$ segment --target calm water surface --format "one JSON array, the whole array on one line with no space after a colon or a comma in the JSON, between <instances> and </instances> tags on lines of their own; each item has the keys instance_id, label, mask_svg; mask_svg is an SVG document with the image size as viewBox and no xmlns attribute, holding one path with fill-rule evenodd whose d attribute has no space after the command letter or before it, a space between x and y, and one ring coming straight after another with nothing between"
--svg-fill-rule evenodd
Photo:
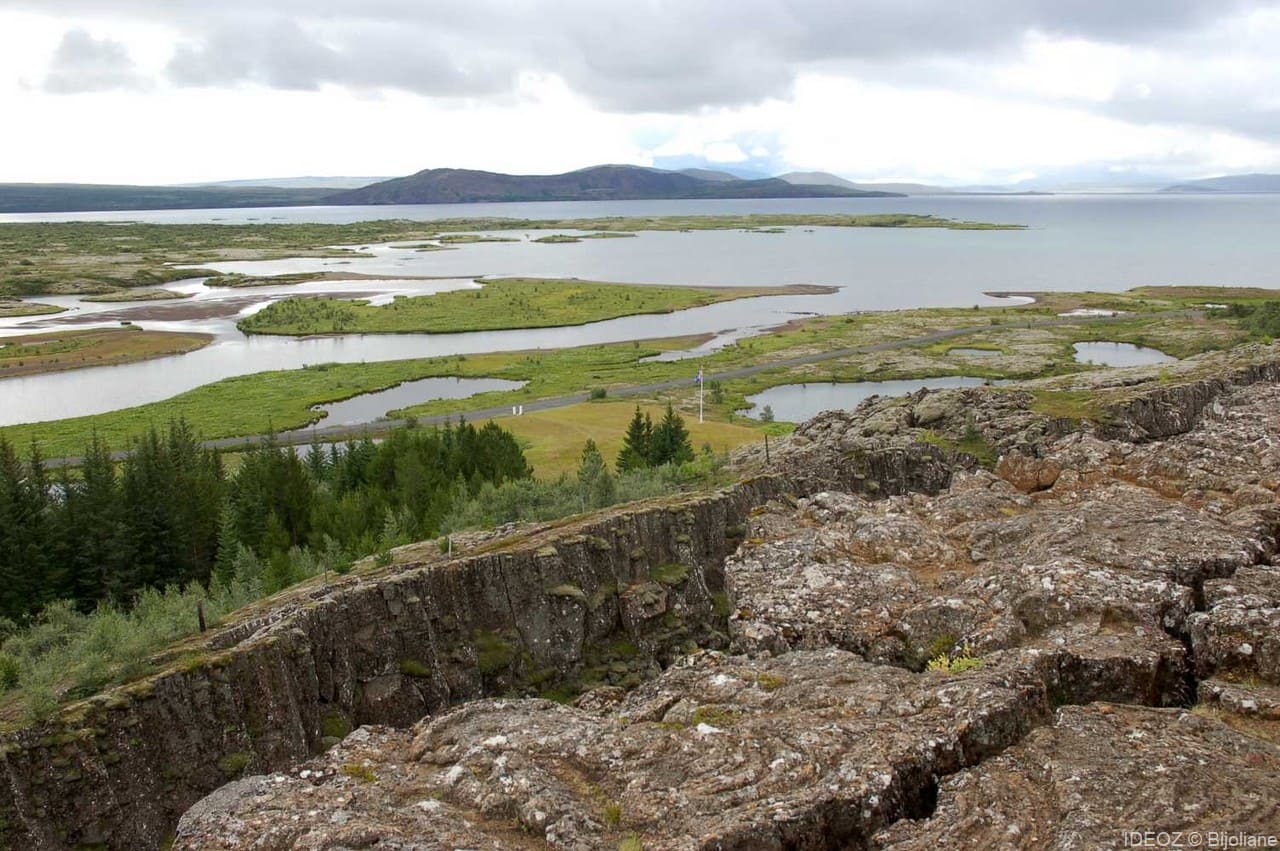
<instances>
[{"instance_id":1,"label":"calm water surface","mask_svg":"<svg viewBox=\"0 0 1280 851\"><path fill-rule=\"evenodd\" d=\"M765 405L771 407L776 420L791 422L804 422L822 411L854 408L862 401L876 395L897 396L912 393L922 389L948 389L983 385L987 381L981 378L952 376L923 379L883 381L879 382L811 383L780 385L745 398L754 405L747 415L758 419Z\"/></svg>"},{"instance_id":2,"label":"calm water surface","mask_svg":"<svg viewBox=\"0 0 1280 851\"><path fill-rule=\"evenodd\" d=\"M351 362L562 346L688 334L717 335L704 351L801 315L910 307L992 304L983 291L1120 289L1149 284L1228 284L1280 287L1280 196L1082 196L594 202L147 212L0 216L0 221L75 220L174 222L348 222L379 218L433 219L476 216L531 218L750 213L925 213L960 219L1027 224L1028 231L953 231L936 229L794 228L778 235L735 231L643 232L635 239L588 240L570 244L533 244L522 230L509 231L519 242L463 245L452 251L421 252L392 246L369 246L371 256L214 264L219 269L263 274L318 270L401 276L448 276L449 281L333 281L249 290L212 290L196 280L171 285L214 309L201 318L182 318L180 302L167 314L156 305L85 305L74 297L41 297L72 310L56 317L0 320L0 336L131 320L145 328L204 331L217 339L203 351L144 363L0 381L0 425L101 412L154 401L230 376L324 362ZM667 315L625 318L574 328L444 335L358 335L312 339L245 337L234 329L235 319L287 295L329 292L384 303L394 297L476 286L472 278L483 275L574 277L593 280L711 285L813 283L838 286L836 294L750 299Z\"/></svg>"},{"instance_id":3,"label":"calm water surface","mask_svg":"<svg viewBox=\"0 0 1280 851\"><path fill-rule=\"evenodd\" d=\"M1127 343L1109 342L1083 342L1074 344L1075 360L1082 363L1091 363L1109 367L1121 367L1160 364L1177 360L1159 350Z\"/></svg>"}]
</instances>

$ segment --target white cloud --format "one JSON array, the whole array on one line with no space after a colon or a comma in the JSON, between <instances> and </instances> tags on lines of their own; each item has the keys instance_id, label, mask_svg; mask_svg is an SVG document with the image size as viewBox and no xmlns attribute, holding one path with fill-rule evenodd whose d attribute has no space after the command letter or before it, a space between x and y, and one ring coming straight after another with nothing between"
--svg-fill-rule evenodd
<instances>
[{"instance_id":1,"label":"white cloud","mask_svg":"<svg viewBox=\"0 0 1280 851\"><path fill-rule=\"evenodd\" d=\"M754 0L720 3L488 0L427 6L412 0L45 0L0 0L0 92L10 122L24 131L7 139L0 180L109 180L151 182L312 173L397 173L444 165L545 173L601 162L651 163L657 158L683 157L759 169L824 169L853 177L985 182L1078 169L1192 176L1212 172L1280 167L1280 12L1275 3L1237 0L1079 0L920 1Z\"/></svg>"}]
</instances>

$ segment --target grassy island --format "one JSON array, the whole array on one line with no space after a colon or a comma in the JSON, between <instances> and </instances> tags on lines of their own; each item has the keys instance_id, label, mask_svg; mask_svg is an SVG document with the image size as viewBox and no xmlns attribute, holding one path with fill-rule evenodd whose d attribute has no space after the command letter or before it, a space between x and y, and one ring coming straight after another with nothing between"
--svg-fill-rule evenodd
<instances>
[{"instance_id":1,"label":"grassy island","mask_svg":"<svg viewBox=\"0 0 1280 851\"><path fill-rule=\"evenodd\" d=\"M120 328L69 330L13 337L0 337L0 378L27 375L96 366L116 365L189 352L206 346L213 338L206 334L142 330L134 325Z\"/></svg>"},{"instance_id":2,"label":"grassy island","mask_svg":"<svg viewBox=\"0 0 1280 851\"><path fill-rule=\"evenodd\" d=\"M240 321L238 327L246 333L292 335L347 333L444 333L578 325L631 315L665 313L732 300L759 296L831 293L835 288L814 286L708 288L604 283L576 280L508 278L483 281L480 289L451 291L427 296L397 297L392 304L374 307L365 302L330 298L293 298L271 304L259 312Z\"/></svg>"}]
</instances>

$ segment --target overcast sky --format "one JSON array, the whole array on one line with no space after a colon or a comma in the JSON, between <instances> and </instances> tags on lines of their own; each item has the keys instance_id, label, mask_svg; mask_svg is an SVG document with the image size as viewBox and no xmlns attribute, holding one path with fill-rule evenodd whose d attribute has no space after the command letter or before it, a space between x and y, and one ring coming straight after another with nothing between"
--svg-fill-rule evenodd
<instances>
[{"instance_id":1,"label":"overcast sky","mask_svg":"<svg viewBox=\"0 0 1280 851\"><path fill-rule=\"evenodd\" d=\"M605 162L666 165L705 164L766 172L823 169L853 178L972 183L1055 177L1069 179L1194 177L1245 171L1280 171L1280 3L1216 0L464 0L0 0L0 181L173 182L298 175L396 175L441 165L545 174Z\"/></svg>"}]
</instances>

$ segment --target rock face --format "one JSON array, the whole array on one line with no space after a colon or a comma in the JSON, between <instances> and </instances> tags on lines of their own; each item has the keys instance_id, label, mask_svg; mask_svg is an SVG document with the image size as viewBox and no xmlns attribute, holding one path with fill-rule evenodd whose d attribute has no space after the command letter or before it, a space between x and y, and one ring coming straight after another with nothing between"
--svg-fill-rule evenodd
<instances>
[{"instance_id":1,"label":"rock face","mask_svg":"<svg viewBox=\"0 0 1280 851\"><path fill-rule=\"evenodd\" d=\"M364 581L310 602L201 664L154 680L150 696L109 695L85 709L84 739L20 738L8 750L10 832L32 847L155 847L181 810L234 774L241 777L191 807L178 825L174 849L700 848L1122 848L1122 829L1280 833L1280 688L1276 548L1280 397L1273 351L1255 363L1197 364L1182 383L1134 383L1119 373L1101 418L1084 425L1038 412L1033 392L981 389L870 401L856 411L821 415L773 452L779 475L672 506L642 506L536 532L495 552ZM77 786L40 760L57 757L95 782ZM525 694L566 696L566 683L594 685L569 706ZM123 771L101 757L105 744L130 761ZM126 750L125 734L146 744Z\"/></svg>"},{"instance_id":2,"label":"rock face","mask_svg":"<svg viewBox=\"0 0 1280 851\"><path fill-rule=\"evenodd\" d=\"M739 543L748 510L782 491L777 480L763 478L742 483L722 493L622 509L492 543L487 552L430 567L405 566L390 575L352 580L267 617L210 637L204 653L193 647L179 668L84 702L46 726L7 735L0 745L5 772L0 794L0 846L51 849L103 846L115 849L157 848L167 840L182 812L206 794L240 775L285 767L318 752L363 723L406 725L456 704L493 694L529 694L603 683L634 686L690 648L727 646L722 560Z\"/></svg>"}]
</instances>

